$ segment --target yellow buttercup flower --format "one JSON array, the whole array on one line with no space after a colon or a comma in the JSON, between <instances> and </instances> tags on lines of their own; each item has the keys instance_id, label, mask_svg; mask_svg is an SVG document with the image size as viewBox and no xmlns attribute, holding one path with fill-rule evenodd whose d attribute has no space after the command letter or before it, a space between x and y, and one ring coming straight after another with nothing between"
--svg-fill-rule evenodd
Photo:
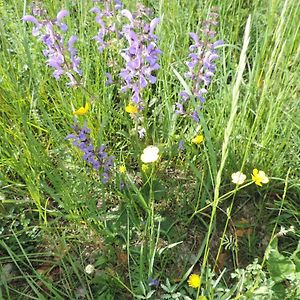
<instances>
[{"instance_id":1,"label":"yellow buttercup flower","mask_svg":"<svg viewBox=\"0 0 300 300\"><path fill-rule=\"evenodd\" d=\"M262 183L265 184L269 182L269 178L266 175L264 171L261 171L257 169L255 169L253 170L252 179L256 185L261 186L262 186Z\"/></svg>"},{"instance_id":2,"label":"yellow buttercup flower","mask_svg":"<svg viewBox=\"0 0 300 300\"><path fill-rule=\"evenodd\" d=\"M77 116L85 115L87 112L89 108L89 106L88 102L86 102L84 107L81 107L77 110L72 113Z\"/></svg>"},{"instance_id":3,"label":"yellow buttercup flower","mask_svg":"<svg viewBox=\"0 0 300 300\"><path fill-rule=\"evenodd\" d=\"M133 104L128 104L130 105L126 106L125 111L128 113L132 114L136 114L138 112L138 108L137 106Z\"/></svg>"},{"instance_id":4,"label":"yellow buttercup flower","mask_svg":"<svg viewBox=\"0 0 300 300\"><path fill-rule=\"evenodd\" d=\"M125 165L121 165L119 168L119 172L122 174L124 174L126 171L126 166Z\"/></svg>"},{"instance_id":5,"label":"yellow buttercup flower","mask_svg":"<svg viewBox=\"0 0 300 300\"><path fill-rule=\"evenodd\" d=\"M199 300L207 300L207 297L202 295L203 296L200 296L196 299Z\"/></svg>"},{"instance_id":6,"label":"yellow buttercup flower","mask_svg":"<svg viewBox=\"0 0 300 300\"><path fill-rule=\"evenodd\" d=\"M191 287L196 289L200 287L201 283L201 277L199 275L195 274L191 274L188 279L188 285Z\"/></svg>"},{"instance_id":7,"label":"yellow buttercup flower","mask_svg":"<svg viewBox=\"0 0 300 300\"><path fill-rule=\"evenodd\" d=\"M198 135L192 139L192 143L197 144L198 145L202 143L204 139L203 135Z\"/></svg>"}]
</instances>

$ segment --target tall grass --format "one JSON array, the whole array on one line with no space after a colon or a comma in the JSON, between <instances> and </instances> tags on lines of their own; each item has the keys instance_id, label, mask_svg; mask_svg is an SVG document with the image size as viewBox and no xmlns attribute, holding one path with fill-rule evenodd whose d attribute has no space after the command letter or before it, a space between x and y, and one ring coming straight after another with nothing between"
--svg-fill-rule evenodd
<instances>
[{"instance_id":1,"label":"tall grass","mask_svg":"<svg viewBox=\"0 0 300 300\"><path fill-rule=\"evenodd\" d=\"M230 272L248 265L257 257L265 262L265 248L281 227L295 226L296 232L284 239L280 246L285 253L293 253L299 240L300 154L299 89L298 85L300 44L299 34L300 4L293 0L256 1L238 0L212 1L221 9L217 36L225 42L218 50L220 54L216 72L201 113L201 123L196 125L188 118L182 118L174 113L179 92L189 84L184 80L189 43L189 31L200 32L202 21L206 19L212 5L211 1L140 1L153 9L154 13L161 21L156 31L159 47L162 51L157 83L144 94L148 105L144 123L147 132L145 140L140 140L134 131L133 122L124 110L129 98L120 93L118 84L107 87L105 73L124 64L118 49L113 49L100 54L92 37L96 35L98 28L90 11L93 1L45 1L41 4L46 8L49 16L55 16L61 8L69 9L70 17L66 18L70 31L79 37L78 47L86 90L66 87L66 82L54 80L42 54L43 45L31 36L31 27L20 20L22 16L31 12L29 1L0 1L0 236L0 299L160 299L164 294L197 295L205 292L209 299L216 299L215 288L220 283L229 288L222 299L232 299L242 294L229 278ZM106 144L116 163L114 181L104 188L97 174L84 163L79 152L65 138L72 130L73 119L72 111L81 106L84 99L91 101L91 109L85 118L97 145ZM231 181L231 173L241 170L250 178L253 168L264 170L270 179L269 184L259 187L249 183L245 188L236 187ZM160 147L160 160L145 173L141 169L140 155L145 147L151 144ZM192 272L202 275L203 285L195 294L185 281ZM204 134L204 143L198 146L192 144L191 140L197 133ZM156 278L164 287L150 288L148 282ZM127 9L134 10L137 1L123 1ZM90 263L97 269L92 275L86 273L85 268ZM185 139L185 152L178 152L178 142ZM118 173L118 167L125 163L127 170L124 175ZM211 268L215 270L217 279L210 277ZM125 189L120 189L121 181L125 182Z\"/></svg>"}]
</instances>

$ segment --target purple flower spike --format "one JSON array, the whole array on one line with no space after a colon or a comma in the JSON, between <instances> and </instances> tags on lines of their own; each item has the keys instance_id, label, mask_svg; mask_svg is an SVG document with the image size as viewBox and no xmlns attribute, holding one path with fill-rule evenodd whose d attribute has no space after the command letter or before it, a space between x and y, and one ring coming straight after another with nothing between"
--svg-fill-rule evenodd
<instances>
[{"instance_id":1,"label":"purple flower spike","mask_svg":"<svg viewBox=\"0 0 300 300\"><path fill-rule=\"evenodd\" d=\"M93 145L93 141L90 135L90 130L86 126L86 121L81 129L75 118L72 128L76 132L73 134L69 134L66 138L67 140L72 139L73 141L73 145L79 148L83 153L82 159L92 166L94 170L99 171L102 178L102 183L107 183L111 176L111 172L114 165L114 157L109 155L105 152L106 146L104 145L97 149Z\"/></svg>"},{"instance_id":2,"label":"purple flower spike","mask_svg":"<svg viewBox=\"0 0 300 300\"><path fill-rule=\"evenodd\" d=\"M113 39L113 35L119 35L115 21L116 17L117 10L119 10L122 6L121 1L115 0L113 5L113 1L103 1L102 10L98 7L94 7L89 11L96 14L95 21L99 24L100 28L99 27L98 34L94 38L97 42L99 44L98 51L101 52L110 44L112 43Z\"/></svg>"},{"instance_id":3,"label":"purple flower spike","mask_svg":"<svg viewBox=\"0 0 300 300\"><path fill-rule=\"evenodd\" d=\"M198 35L194 32L189 33L193 43L189 48L189 53L188 57L189 59L186 63L188 70L184 75L190 82L191 90L192 94L195 98L196 102L189 112L187 108L188 114L195 122L199 122L199 111L201 108L201 104L205 102L204 94L207 93L207 88L210 84L216 69L215 61L219 58L215 47L222 45L222 41L217 41L213 42L212 39L215 37L216 33L212 28L218 24L217 20L218 14L214 12L209 15L211 19L204 21L202 31L203 38L201 41ZM182 91L180 94L180 102L176 104L177 108L176 113L184 114L184 106L188 106L187 101L190 97L186 91Z\"/></svg>"},{"instance_id":4,"label":"purple flower spike","mask_svg":"<svg viewBox=\"0 0 300 300\"><path fill-rule=\"evenodd\" d=\"M77 41L77 37L73 34L67 43L67 48L64 42L63 36L57 30L58 28L63 31L67 31L67 24L62 23L62 19L70 13L66 10L61 10L57 15L56 20L47 19L39 21L33 16L27 15L23 17L23 21L35 23L32 34L39 37L46 47L47 48L42 51L47 60L47 65L54 69L53 74L54 78L58 80L62 75L67 76L71 81L66 85L73 86L79 83L76 78L77 75L81 76L83 72L79 69L80 59L77 55L77 51L74 47L75 42Z\"/></svg>"},{"instance_id":5,"label":"purple flower spike","mask_svg":"<svg viewBox=\"0 0 300 300\"><path fill-rule=\"evenodd\" d=\"M77 37L76 35L72 35L69 40L68 43L68 50L70 54L70 61L72 66L72 70L81 76L82 75L82 71L79 68L80 59L81 58L77 57L77 51L74 47L74 43L77 41Z\"/></svg>"},{"instance_id":6,"label":"purple flower spike","mask_svg":"<svg viewBox=\"0 0 300 300\"><path fill-rule=\"evenodd\" d=\"M124 86L122 86L121 91L125 92L129 90L131 91L131 102L135 103L141 111L143 107L142 91L150 84L156 83L157 78L152 73L160 68L158 61L158 57L162 52L158 48L156 44L157 37L153 34L155 29L160 20L158 18L154 18L150 23L147 23L142 19L145 14L144 7L140 7L140 10L134 14L127 10L122 10L121 14L128 19L130 24L123 25L122 34L128 43L128 47L122 51L121 55L124 59L126 63L125 68L121 70L120 75L124 82Z\"/></svg>"}]
</instances>

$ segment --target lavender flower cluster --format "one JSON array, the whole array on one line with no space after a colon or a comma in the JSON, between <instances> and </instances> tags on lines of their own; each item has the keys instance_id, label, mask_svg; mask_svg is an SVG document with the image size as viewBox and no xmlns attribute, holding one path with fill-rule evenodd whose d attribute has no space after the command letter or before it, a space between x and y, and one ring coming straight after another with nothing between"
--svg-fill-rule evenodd
<instances>
[{"instance_id":1,"label":"lavender flower cluster","mask_svg":"<svg viewBox=\"0 0 300 300\"><path fill-rule=\"evenodd\" d=\"M61 35L59 31L66 32L68 28L66 24L61 20L70 13L66 10L61 10L57 15L55 20L46 19L42 20L38 20L34 15L26 15L21 19L26 22L31 22L35 25L32 31L33 36L39 37L46 47L43 51L44 56L47 58L47 64L54 69L53 76L58 80L62 75L66 75L70 81L67 85L73 86L79 84L75 76L82 76L82 71L79 69L80 59L77 54L77 50L73 47L77 40L77 36L73 35L70 37L66 46L62 35ZM39 16L44 15L39 12L41 11L36 12L33 9L33 13Z\"/></svg>"},{"instance_id":2,"label":"lavender flower cluster","mask_svg":"<svg viewBox=\"0 0 300 300\"><path fill-rule=\"evenodd\" d=\"M189 48L189 61L187 61L188 72L184 75L190 81L192 94L196 100L193 106L193 111L189 113L185 112L185 106L188 110L188 105L187 100L191 98L187 91L182 91L180 94L180 101L175 104L177 108L176 113L183 115L190 115L195 122L199 122L199 111L202 107L202 103L205 102L204 94L207 93L207 87L211 84L211 79L215 72L216 68L215 62L219 57L216 50L216 47L224 43L220 40L212 42L216 35L214 28L218 24L217 20L218 18L217 9L213 8L208 20L204 22L202 30L203 40L200 40L198 35L193 32L189 33L194 43Z\"/></svg>"},{"instance_id":3,"label":"lavender flower cluster","mask_svg":"<svg viewBox=\"0 0 300 300\"><path fill-rule=\"evenodd\" d=\"M98 48L99 52L102 52L108 46L109 42L110 41L107 41L112 33L117 33L115 19L117 11L119 11L122 7L122 2L119 0L114 0L114 3L113 1L104 1L104 9L102 10L101 11L99 7L95 7L90 10L90 11L96 14L96 22L99 24L100 28L97 35L93 38L98 42L99 46ZM111 7L112 5L111 6L112 2L113 2L113 7ZM96 2L100 2L98 1L93 1Z\"/></svg>"},{"instance_id":4,"label":"lavender flower cluster","mask_svg":"<svg viewBox=\"0 0 300 300\"><path fill-rule=\"evenodd\" d=\"M90 135L90 130L86 126L86 121L81 129L75 118L75 122L73 126L71 126L75 132L75 134L70 134L65 138L68 140L73 138L73 144L77 147L84 153L83 158L87 163L91 164L93 168L97 171L102 170L102 175L101 173L103 183L107 183L110 179L111 173L113 167L113 163L114 157L109 155L105 152L106 146L104 145L97 149L93 145L93 141Z\"/></svg>"},{"instance_id":5,"label":"lavender flower cluster","mask_svg":"<svg viewBox=\"0 0 300 300\"><path fill-rule=\"evenodd\" d=\"M121 54L126 62L125 68L121 70L120 75L126 84L121 87L121 92L131 91L131 102L137 106L139 110L143 109L142 91L149 83L153 85L156 81L156 77L152 73L160 68L158 61L158 55L162 53L158 48L156 43L157 37L154 33L155 29L159 22L159 18L152 19L150 23L146 23L142 18L145 13L150 13L141 6L139 11L134 16L130 11L125 9L121 11L121 14L128 19L130 23L123 26L122 30L122 34L126 39L128 43L128 48L124 49Z\"/></svg>"}]
</instances>

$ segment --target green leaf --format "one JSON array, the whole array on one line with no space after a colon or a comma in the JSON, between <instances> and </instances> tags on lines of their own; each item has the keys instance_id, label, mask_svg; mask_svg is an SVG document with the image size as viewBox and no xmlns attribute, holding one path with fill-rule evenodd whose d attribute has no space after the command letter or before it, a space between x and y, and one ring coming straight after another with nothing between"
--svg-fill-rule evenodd
<instances>
[{"instance_id":1,"label":"green leaf","mask_svg":"<svg viewBox=\"0 0 300 300\"><path fill-rule=\"evenodd\" d=\"M286 294L285 289L285 288L282 283L279 283L275 284L272 288L272 289L274 293L273 298L272 296L272 300L278 300L285 299Z\"/></svg>"},{"instance_id":2,"label":"green leaf","mask_svg":"<svg viewBox=\"0 0 300 300\"><path fill-rule=\"evenodd\" d=\"M282 255L278 250L278 240L276 237L269 246L268 248L267 263L268 270L270 273L272 279L277 283L289 278L296 273L296 269L295 265L291 259Z\"/></svg>"},{"instance_id":3,"label":"green leaf","mask_svg":"<svg viewBox=\"0 0 300 300\"><path fill-rule=\"evenodd\" d=\"M300 279L300 242L299 240L298 245L296 249L293 253L290 258L291 258L295 265L296 269L296 277L299 281Z\"/></svg>"}]
</instances>

